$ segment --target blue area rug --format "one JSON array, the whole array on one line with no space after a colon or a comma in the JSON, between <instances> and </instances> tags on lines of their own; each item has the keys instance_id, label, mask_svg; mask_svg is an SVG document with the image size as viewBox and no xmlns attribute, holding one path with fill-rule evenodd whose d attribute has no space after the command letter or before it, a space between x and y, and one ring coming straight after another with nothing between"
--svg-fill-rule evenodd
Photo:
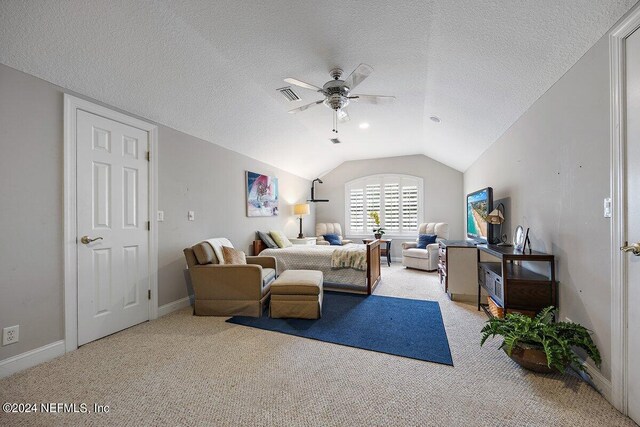
<instances>
[{"instance_id":1,"label":"blue area rug","mask_svg":"<svg viewBox=\"0 0 640 427\"><path fill-rule=\"evenodd\" d=\"M371 295L367 296L333 292L324 292L323 317L317 320L256 318L240 316L232 317L227 322L309 338L333 343L453 366L453 362L438 302Z\"/></svg>"}]
</instances>

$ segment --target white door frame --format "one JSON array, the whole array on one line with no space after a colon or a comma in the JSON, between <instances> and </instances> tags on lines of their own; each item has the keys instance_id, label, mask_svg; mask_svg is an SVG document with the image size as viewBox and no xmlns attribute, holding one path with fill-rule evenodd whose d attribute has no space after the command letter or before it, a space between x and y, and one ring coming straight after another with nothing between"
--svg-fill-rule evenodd
<instances>
[{"instance_id":1,"label":"white door frame","mask_svg":"<svg viewBox=\"0 0 640 427\"><path fill-rule=\"evenodd\" d=\"M148 259L149 269L151 297L149 304L149 320L157 318L158 312L157 269L158 239L156 215L158 203L157 195L158 191L157 178L158 153L157 141L158 129L156 125L140 120L73 96L64 93L64 311L65 333L65 351L69 352L78 348L78 287L77 220L76 213L77 189L76 185L77 175L77 155L76 124L77 110L81 110L146 131L149 135L149 150L151 154L149 164L149 215L150 225Z\"/></svg>"},{"instance_id":2,"label":"white door frame","mask_svg":"<svg viewBox=\"0 0 640 427\"><path fill-rule=\"evenodd\" d=\"M628 296L627 269L626 258L619 248L624 245L626 226L626 202L625 198L626 154L625 91L625 39L640 27L640 7L636 6L627 16L614 27L610 34L611 119L611 190L613 214L611 224L611 397L611 403L624 414L628 413L627 391L628 371L627 349L628 339L626 324L628 316L627 310Z\"/></svg>"}]
</instances>

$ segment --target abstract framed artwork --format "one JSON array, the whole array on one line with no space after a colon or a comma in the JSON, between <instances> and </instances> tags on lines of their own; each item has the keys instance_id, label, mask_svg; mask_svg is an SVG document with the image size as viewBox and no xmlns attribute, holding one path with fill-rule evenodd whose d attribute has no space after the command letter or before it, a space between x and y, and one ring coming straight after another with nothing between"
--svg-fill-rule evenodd
<instances>
[{"instance_id":1,"label":"abstract framed artwork","mask_svg":"<svg viewBox=\"0 0 640 427\"><path fill-rule=\"evenodd\" d=\"M268 176L248 171L246 171L247 217L254 217L277 216L279 209L279 205L278 181L277 177Z\"/></svg>"}]
</instances>

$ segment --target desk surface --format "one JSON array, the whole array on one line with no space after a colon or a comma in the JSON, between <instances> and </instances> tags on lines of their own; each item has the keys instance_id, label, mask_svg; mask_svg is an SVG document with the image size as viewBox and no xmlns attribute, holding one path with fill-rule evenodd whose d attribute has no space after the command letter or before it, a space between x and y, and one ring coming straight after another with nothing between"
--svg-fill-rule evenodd
<instances>
[{"instance_id":1,"label":"desk surface","mask_svg":"<svg viewBox=\"0 0 640 427\"><path fill-rule=\"evenodd\" d=\"M440 242L443 246L448 247L459 247L470 248L474 248L478 245L469 241L463 240L441 240Z\"/></svg>"},{"instance_id":2,"label":"desk surface","mask_svg":"<svg viewBox=\"0 0 640 427\"><path fill-rule=\"evenodd\" d=\"M477 245L478 250L488 253L498 258L505 258L512 259L527 258L528 260L545 259L549 260L554 258L553 255L541 252L527 250L523 252L512 247L493 245Z\"/></svg>"}]
</instances>

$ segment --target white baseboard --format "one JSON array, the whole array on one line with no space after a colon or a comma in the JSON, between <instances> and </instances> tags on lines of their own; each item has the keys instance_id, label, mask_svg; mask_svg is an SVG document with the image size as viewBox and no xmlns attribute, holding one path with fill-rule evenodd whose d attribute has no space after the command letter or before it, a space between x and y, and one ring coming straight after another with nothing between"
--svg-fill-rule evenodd
<instances>
[{"instance_id":1,"label":"white baseboard","mask_svg":"<svg viewBox=\"0 0 640 427\"><path fill-rule=\"evenodd\" d=\"M170 313L181 309L191 305L190 295L186 297L158 307L158 317L161 317Z\"/></svg>"},{"instance_id":2,"label":"white baseboard","mask_svg":"<svg viewBox=\"0 0 640 427\"><path fill-rule=\"evenodd\" d=\"M0 378L6 377L18 372L45 362L65 354L65 342L61 340L46 345L17 355L4 360L0 361Z\"/></svg>"},{"instance_id":3,"label":"white baseboard","mask_svg":"<svg viewBox=\"0 0 640 427\"><path fill-rule=\"evenodd\" d=\"M584 374L580 375L597 390L607 401L611 402L611 396L612 388L611 381L606 379L601 373L598 369L584 362L583 365L586 370L591 376L591 378Z\"/></svg>"}]
</instances>

